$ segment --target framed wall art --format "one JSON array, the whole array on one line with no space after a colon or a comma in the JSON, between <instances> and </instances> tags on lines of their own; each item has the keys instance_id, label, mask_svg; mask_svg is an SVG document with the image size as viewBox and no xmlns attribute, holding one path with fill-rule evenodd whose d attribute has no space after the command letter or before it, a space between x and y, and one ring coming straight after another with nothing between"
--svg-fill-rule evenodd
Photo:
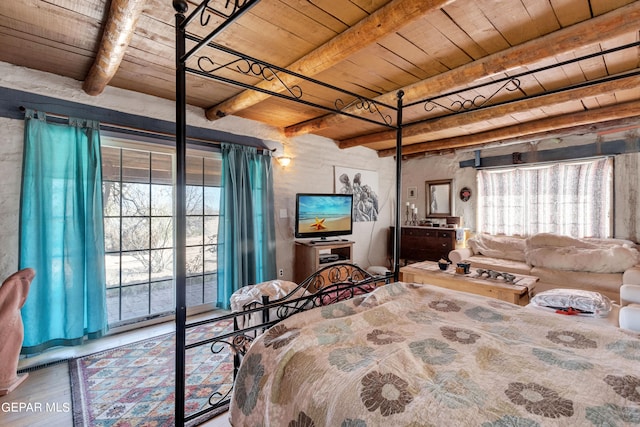
<instances>
[{"instance_id":1,"label":"framed wall art","mask_svg":"<svg viewBox=\"0 0 640 427\"><path fill-rule=\"evenodd\" d=\"M334 173L335 193L349 194L353 194L353 217L355 222L377 221L379 205L378 198L378 173L373 171L349 168L334 166Z\"/></svg>"}]
</instances>

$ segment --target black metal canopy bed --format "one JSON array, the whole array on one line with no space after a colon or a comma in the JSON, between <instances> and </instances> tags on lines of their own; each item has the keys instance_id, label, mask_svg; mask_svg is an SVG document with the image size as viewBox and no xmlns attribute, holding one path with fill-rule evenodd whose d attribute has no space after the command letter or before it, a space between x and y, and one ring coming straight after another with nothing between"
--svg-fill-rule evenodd
<instances>
[{"instance_id":1,"label":"black metal canopy bed","mask_svg":"<svg viewBox=\"0 0 640 427\"><path fill-rule=\"evenodd\" d=\"M400 201L402 148L403 92L398 92L397 105L385 105L215 44L213 38L259 1L216 2L204 0L187 16L187 1L175 0L176 20L177 113L176 316L176 425L182 425L229 403L232 425L307 425L311 426L436 425L528 426L547 425L640 425L640 338L586 318L577 319L426 285L397 282L399 269L399 233L393 240L393 277L375 277L353 265L336 265L323 269L276 301L263 300L243 306L241 311L211 321L233 319L234 331L185 345L188 330L208 322L186 323L185 269L185 205L186 73L254 89L245 79L232 80L232 74L280 80L284 91L267 94L374 123L396 131L396 202ZM211 406L195 414L185 414L185 354L186 350L219 351L223 345L233 349L235 388L224 395L215 394L210 397ZM332 103L321 102L316 88L337 93ZM395 231L400 229L401 208L395 203ZM497 84L516 85L518 78L510 77ZM354 113L344 105L356 105L363 113ZM214 15L219 25L207 30ZM420 101L425 105L436 102L436 98ZM212 60L214 54L225 60Z\"/></svg>"}]
</instances>

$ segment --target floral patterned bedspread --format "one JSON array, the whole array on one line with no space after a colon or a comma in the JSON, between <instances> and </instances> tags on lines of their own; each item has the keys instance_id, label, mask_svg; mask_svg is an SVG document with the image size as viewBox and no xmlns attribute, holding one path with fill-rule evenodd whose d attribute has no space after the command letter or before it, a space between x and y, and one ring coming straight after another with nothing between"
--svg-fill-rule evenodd
<instances>
[{"instance_id":1,"label":"floral patterned bedspread","mask_svg":"<svg viewBox=\"0 0 640 427\"><path fill-rule=\"evenodd\" d=\"M276 325L255 341L244 359L236 381L230 409L230 420L233 426L481 426L619 426L640 424L640 335L622 332L613 326L547 312L531 307L521 307L497 300L425 285L408 284L399 282L380 287L372 293L296 315Z\"/></svg>"}]
</instances>

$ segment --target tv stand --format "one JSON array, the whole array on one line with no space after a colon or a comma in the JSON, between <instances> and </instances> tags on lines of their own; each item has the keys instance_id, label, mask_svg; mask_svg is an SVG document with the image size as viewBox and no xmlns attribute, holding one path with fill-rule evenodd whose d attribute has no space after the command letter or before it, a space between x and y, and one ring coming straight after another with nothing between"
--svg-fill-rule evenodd
<instances>
[{"instance_id":1,"label":"tv stand","mask_svg":"<svg viewBox=\"0 0 640 427\"><path fill-rule=\"evenodd\" d=\"M340 262L353 262L353 241L343 240L338 239L336 240L322 240L317 243L317 240L307 241L297 241L295 244L295 259L294 280L299 283L323 267Z\"/></svg>"},{"instance_id":2,"label":"tv stand","mask_svg":"<svg viewBox=\"0 0 640 427\"><path fill-rule=\"evenodd\" d=\"M319 244L321 245L326 244L330 244L338 242L346 241L348 240L342 239L331 239L323 238L321 239L311 240L307 243L314 244Z\"/></svg>"}]
</instances>

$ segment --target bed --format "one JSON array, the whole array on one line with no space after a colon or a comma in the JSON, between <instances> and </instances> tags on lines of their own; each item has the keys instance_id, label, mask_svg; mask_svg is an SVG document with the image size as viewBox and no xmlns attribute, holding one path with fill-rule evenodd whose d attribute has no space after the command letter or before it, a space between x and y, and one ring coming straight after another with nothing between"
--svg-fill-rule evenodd
<instances>
[{"instance_id":1,"label":"bed","mask_svg":"<svg viewBox=\"0 0 640 427\"><path fill-rule=\"evenodd\" d=\"M231 425L369 426L476 425L480 426L615 425L640 425L640 337L589 319L564 316L483 297L425 285L395 282L349 300L307 311L285 319L257 338L245 355L235 383L230 412Z\"/></svg>"},{"instance_id":2,"label":"bed","mask_svg":"<svg viewBox=\"0 0 640 427\"><path fill-rule=\"evenodd\" d=\"M403 109L430 105L432 98L403 104L404 90L397 90L396 105L386 104L296 73L215 43L214 38L260 0L215 1L199 0L193 10L188 12L189 1L174 0L176 36L176 353L175 422L177 426L196 419L205 412L222 408L228 401L227 396L211 395L211 407L199 413L185 415L185 351L202 345L219 352L219 344L233 348L236 367L244 360L236 378L231 414L234 425L338 425L349 426L380 425L435 425L470 424L491 426L569 424L601 419L614 420L610 425L640 422L638 403L638 376L631 368L638 360L638 339L610 330L477 297L434 290L430 287L398 283L380 287L369 295L351 291L366 285L370 278L336 284L332 291L324 290L300 297L291 295L280 302L264 301L227 317L242 321L234 331L186 346L186 332L202 322L186 322L186 130L186 74L194 75L258 91L308 107L345 115L396 133L396 201L401 200ZM393 279L398 280L400 235L397 231L392 239ZM354 335L355 343L349 344L344 331L357 326L364 327L376 343L369 343L367 336ZM248 83L255 77L283 85L276 89L259 88ZM395 230L399 230L402 216L400 203L394 203ZM381 381L401 379L389 390ZM347 370L357 376L347 382ZM319 327L332 333L316 334ZM466 314L469 310L479 318L474 319ZM615 358L618 364L604 367ZM533 404L521 403L526 396ZM453 340L442 336L444 329ZM334 382L320 383L320 377ZM213 58L222 57L220 65ZM351 393L352 398L339 393Z\"/></svg>"}]
</instances>

